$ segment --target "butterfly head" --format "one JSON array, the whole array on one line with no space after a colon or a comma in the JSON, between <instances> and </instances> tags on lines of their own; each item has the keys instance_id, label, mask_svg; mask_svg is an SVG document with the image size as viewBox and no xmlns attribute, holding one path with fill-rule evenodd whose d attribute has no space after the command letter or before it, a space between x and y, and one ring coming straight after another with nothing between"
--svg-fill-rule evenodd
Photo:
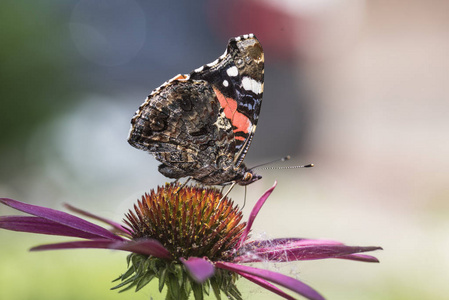
<instances>
[{"instance_id":1,"label":"butterfly head","mask_svg":"<svg viewBox=\"0 0 449 300\"><path fill-rule=\"evenodd\" d=\"M239 180L237 180L237 183L242 186L245 186L250 184L262 178L262 176L255 173L250 169L246 169L244 173L242 178Z\"/></svg>"}]
</instances>

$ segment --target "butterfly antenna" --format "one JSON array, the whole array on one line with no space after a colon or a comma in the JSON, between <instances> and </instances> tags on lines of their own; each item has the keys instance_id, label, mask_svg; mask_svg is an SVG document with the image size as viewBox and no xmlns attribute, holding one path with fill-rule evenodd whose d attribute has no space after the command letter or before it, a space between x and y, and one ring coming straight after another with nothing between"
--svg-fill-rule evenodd
<instances>
[{"instance_id":1,"label":"butterfly antenna","mask_svg":"<svg viewBox=\"0 0 449 300\"><path fill-rule=\"evenodd\" d=\"M268 165L279 161L283 162L289 160L291 157L288 155L282 158L273 160L269 162L263 163L259 165L257 165L251 168L251 170L254 170L266 165Z\"/></svg>"},{"instance_id":2,"label":"butterfly antenna","mask_svg":"<svg viewBox=\"0 0 449 300\"><path fill-rule=\"evenodd\" d=\"M305 168L309 168L314 167L314 164L312 163L304 165L291 166L281 167L266 167L261 169L265 170L269 170L272 169L270 170L279 169L288 169Z\"/></svg>"}]
</instances>

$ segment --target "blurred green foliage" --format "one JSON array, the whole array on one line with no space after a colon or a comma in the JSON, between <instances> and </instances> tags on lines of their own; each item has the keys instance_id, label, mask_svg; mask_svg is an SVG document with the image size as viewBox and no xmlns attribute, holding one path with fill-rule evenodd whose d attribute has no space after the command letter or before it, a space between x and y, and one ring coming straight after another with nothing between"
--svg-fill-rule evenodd
<instances>
[{"instance_id":1,"label":"blurred green foliage","mask_svg":"<svg viewBox=\"0 0 449 300\"><path fill-rule=\"evenodd\" d=\"M30 252L27 249L34 245L43 243L56 242L54 237L33 236L22 234L1 232L1 236L8 239L9 243L0 249L0 256L7 259L3 259L0 268L0 299L17 300L31 299L35 300L42 299L50 300L91 299L149 299L148 293L159 295L157 288L145 291L141 293L128 292L128 294L120 294L116 291L108 290L115 284L111 282L126 269L126 253L100 250L70 250L64 251Z\"/></svg>"},{"instance_id":2,"label":"blurred green foliage","mask_svg":"<svg viewBox=\"0 0 449 300\"><path fill-rule=\"evenodd\" d=\"M76 78L76 70L78 55L72 52L74 48L71 44L67 20L67 16L70 12L66 4L53 1L19 1L7 0L0 3L0 111L0 162L2 166L2 171L0 177L11 174L10 165L20 167L26 147L24 145L35 129L49 120L69 105L78 89L79 82Z\"/></svg>"}]
</instances>

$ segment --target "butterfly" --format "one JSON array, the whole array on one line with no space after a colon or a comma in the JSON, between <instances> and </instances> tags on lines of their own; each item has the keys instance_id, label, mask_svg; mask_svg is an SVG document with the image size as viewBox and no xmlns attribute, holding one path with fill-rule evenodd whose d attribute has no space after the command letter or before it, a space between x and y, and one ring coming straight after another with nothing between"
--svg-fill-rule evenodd
<instances>
[{"instance_id":1,"label":"butterfly","mask_svg":"<svg viewBox=\"0 0 449 300\"><path fill-rule=\"evenodd\" d=\"M226 51L216 60L200 67L188 74L179 74L152 91L131 120L131 128L128 141L132 146L151 153L161 164L158 169L164 176L177 179L188 177L206 185L225 185L232 184L247 185L262 178L243 163L254 135L261 107L264 84L264 55L262 47L257 38L252 34L246 34L229 40Z\"/></svg>"}]
</instances>

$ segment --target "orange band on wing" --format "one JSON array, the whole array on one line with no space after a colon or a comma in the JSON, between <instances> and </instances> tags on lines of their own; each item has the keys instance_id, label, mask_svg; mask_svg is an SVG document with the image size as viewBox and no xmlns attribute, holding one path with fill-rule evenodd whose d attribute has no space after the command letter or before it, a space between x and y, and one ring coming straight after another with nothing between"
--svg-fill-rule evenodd
<instances>
[{"instance_id":1,"label":"orange band on wing","mask_svg":"<svg viewBox=\"0 0 449 300\"><path fill-rule=\"evenodd\" d=\"M171 79L174 80L183 80L187 79L187 76L182 74L180 74Z\"/></svg>"},{"instance_id":2,"label":"orange band on wing","mask_svg":"<svg viewBox=\"0 0 449 300\"><path fill-rule=\"evenodd\" d=\"M219 90L214 87L214 91L220 103L224 110L225 115L231 122L231 123L235 128L233 131L234 133L241 132L248 134L252 124L251 123L248 117L241 113L237 111L237 103L235 99L225 97ZM239 136L235 136L235 140L236 139L243 141L245 140L245 137Z\"/></svg>"}]
</instances>

